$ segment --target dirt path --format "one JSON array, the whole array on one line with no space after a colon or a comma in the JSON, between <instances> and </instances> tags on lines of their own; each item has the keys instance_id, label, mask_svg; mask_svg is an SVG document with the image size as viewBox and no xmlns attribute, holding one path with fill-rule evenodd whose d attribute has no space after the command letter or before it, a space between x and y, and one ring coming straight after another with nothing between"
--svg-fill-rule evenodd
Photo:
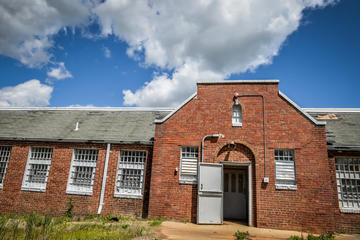
<instances>
[{"instance_id":1,"label":"dirt path","mask_svg":"<svg viewBox=\"0 0 360 240\"><path fill-rule=\"evenodd\" d=\"M276 239L283 240L288 239L292 235L296 235L300 236L302 232L268 229L249 227L238 223L230 222L225 221L223 225L198 225L190 223L182 223L180 222L164 221L158 229L160 234L163 239L170 239L177 240L183 239L190 240L194 239L198 240L213 239L236 239L233 235L238 229L242 232L248 231L252 240L267 240ZM351 240L360 239L360 235L340 235L335 238L341 240Z\"/></svg>"}]
</instances>

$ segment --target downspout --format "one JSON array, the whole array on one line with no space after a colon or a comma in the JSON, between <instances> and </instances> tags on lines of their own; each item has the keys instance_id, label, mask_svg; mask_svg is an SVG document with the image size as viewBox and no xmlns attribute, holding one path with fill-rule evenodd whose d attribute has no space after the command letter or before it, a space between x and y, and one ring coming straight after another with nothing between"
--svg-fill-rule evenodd
<instances>
[{"instance_id":1,"label":"downspout","mask_svg":"<svg viewBox=\"0 0 360 240\"><path fill-rule=\"evenodd\" d=\"M263 117L263 133L264 151L264 182L268 182L268 178L266 176L266 130L265 113L265 107L264 96L260 94L250 94L246 95L246 94L244 95L238 95L235 97L261 97L262 99Z\"/></svg>"},{"instance_id":2,"label":"downspout","mask_svg":"<svg viewBox=\"0 0 360 240\"><path fill-rule=\"evenodd\" d=\"M106 153L105 164L103 174L102 184L101 189L100 200L98 210L98 214L101 214L102 208L104 204L104 196L106 183L107 175L108 164L109 160L110 150L111 144L109 143L107 143L107 148Z\"/></svg>"}]
</instances>

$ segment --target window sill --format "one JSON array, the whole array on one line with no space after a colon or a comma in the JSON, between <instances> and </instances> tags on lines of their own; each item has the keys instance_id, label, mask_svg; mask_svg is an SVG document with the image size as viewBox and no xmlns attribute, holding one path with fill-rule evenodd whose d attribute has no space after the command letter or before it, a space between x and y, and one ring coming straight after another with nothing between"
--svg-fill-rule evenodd
<instances>
[{"instance_id":1,"label":"window sill","mask_svg":"<svg viewBox=\"0 0 360 240\"><path fill-rule=\"evenodd\" d=\"M86 192L72 191L67 190L66 193L66 194L75 195L79 195L92 196L92 192Z\"/></svg>"},{"instance_id":2,"label":"window sill","mask_svg":"<svg viewBox=\"0 0 360 240\"><path fill-rule=\"evenodd\" d=\"M46 192L46 189L37 188L27 187L21 187L22 192L23 191L27 191L40 192Z\"/></svg>"},{"instance_id":3,"label":"window sill","mask_svg":"<svg viewBox=\"0 0 360 240\"><path fill-rule=\"evenodd\" d=\"M197 184L197 181L185 180L179 180L179 184L184 184L193 185Z\"/></svg>"},{"instance_id":4,"label":"window sill","mask_svg":"<svg viewBox=\"0 0 360 240\"><path fill-rule=\"evenodd\" d=\"M340 208L340 212L343 213L349 213L356 214L360 214L360 209L350 208Z\"/></svg>"},{"instance_id":5,"label":"window sill","mask_svg":"<svg viewBox=\"0 0 360 240\"><path fill-rule=\"evenodd\" d=\"M242 127L242 124L234 124L233 122L232 127Z\"/></svg>"},{"instance_id":6,"label":"window sill","mask_svg":"<svg viewBox=\"0 0 360 240\"><path fill-rule=\"evenodd\" d=\"M130 195L126 194L114 194L114 197L117 198L123 198L138 199L142 199L142 195L132 195L128 194Z\"/></svg>"},{"instance_id":7,"label":"window sill","mask_svg":"<svg viewBox=\"0 0 360 240\"><path fill-rule=\"evenodd\" d=\"M289 185L279 184L275 184L275 188L278 190L295 190L293 191L297 190L297 185Z\"/></svg>"}]
</instances>

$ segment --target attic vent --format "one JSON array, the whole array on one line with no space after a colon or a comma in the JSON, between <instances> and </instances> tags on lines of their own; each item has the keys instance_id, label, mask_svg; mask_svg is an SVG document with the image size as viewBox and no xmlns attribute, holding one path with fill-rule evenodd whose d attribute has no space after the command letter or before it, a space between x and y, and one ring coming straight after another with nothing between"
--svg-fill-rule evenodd
<instances>
[{"instance_id":1,"label":"attic vent","mask_svg":"<svg viewBox=\"0 0 360 240\"><path fill-rule=\"evenodd\" d=\"M338 116L337 118L336 114L331 113L331 114L318 115L317 114L316 119L321 120L325 120L338 119Z\"/></svg>"},{"instance_id":2,"label":"attic vent","mask_svg":"<svg viewBox=\"0 0 360 240\"><path fill-rule=\"evenodd\" d=\"M74 131L78 131L79 129L79 122L77 121L75 125Z\"/></svg>"}]
</instances>

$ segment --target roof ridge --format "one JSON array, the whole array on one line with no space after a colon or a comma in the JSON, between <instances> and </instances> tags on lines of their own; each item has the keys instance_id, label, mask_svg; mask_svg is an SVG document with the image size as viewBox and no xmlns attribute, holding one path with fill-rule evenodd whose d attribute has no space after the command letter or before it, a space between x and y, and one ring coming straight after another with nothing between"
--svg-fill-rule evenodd
<instances>
[{"instance_id":1,"label":"roof ridge","mask_svg":"<svg viewBox=\"0 0 360 240\"><path fill-rule=\"evenodd\" d=\"M22 111L20 110L27 111L173 111L174 109L175 108L154 107L0 107L0 111Z\"/></svg>"},{"instance_id":2,"label":"roof ridge","mask_svg":"<svg viewBox=\"0 0 360 240\"><path fill-rule=\"evenodd\" d=\"M304 111L309 112L323 113L342 112L359 112L360 114L360 108L302 108Z\"/></svg>"}]
</instances>

